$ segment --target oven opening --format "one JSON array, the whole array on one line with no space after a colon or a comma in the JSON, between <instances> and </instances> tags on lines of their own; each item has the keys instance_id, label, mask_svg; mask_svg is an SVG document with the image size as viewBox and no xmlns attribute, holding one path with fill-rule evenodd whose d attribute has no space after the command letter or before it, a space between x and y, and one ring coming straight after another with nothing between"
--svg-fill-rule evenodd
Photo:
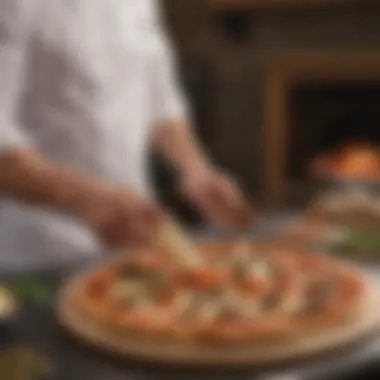
<instances>
[{"instance_id":1,"label":"oven opening","mask_svg":"<svg viewBox=\"0 0 380 380\"><path fill-rule=\"evenodd\" d=\"M286 167L286 177L293 183L308 183L317 177L330 174L351 175L363 177L370 177L379 175L380 171L380 84L354 83L353 84L302 85L293 89L291 98L292 118L287 138L288 148Z\"/></svg>"}]
</instances>

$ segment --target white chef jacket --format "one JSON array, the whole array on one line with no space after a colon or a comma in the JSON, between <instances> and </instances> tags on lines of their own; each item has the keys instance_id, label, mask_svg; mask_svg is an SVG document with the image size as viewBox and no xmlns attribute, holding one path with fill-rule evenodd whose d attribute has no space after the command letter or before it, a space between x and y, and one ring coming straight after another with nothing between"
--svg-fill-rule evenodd
<instances>
[{"instance_id":1,"label":"white chef jacket","mask_svg":"<svg viewBox=\"0 0 380 380\"><path fill-rule=\"evenodd\" d=\"M55 162L69 166L88 174L129 186L145 194L150 194L147 161L149 141L153 126L166 119L183 119L188 117L184 100L178 87L170 49L162 30L157 0L0 0L0 153L21 147L33 147ZM3 200L0 205L0 269L25 265L48 265L99 254L102 250L92 233L78 221L53 211L37 209L20 203Z\"/></svg>"}]
</instances>

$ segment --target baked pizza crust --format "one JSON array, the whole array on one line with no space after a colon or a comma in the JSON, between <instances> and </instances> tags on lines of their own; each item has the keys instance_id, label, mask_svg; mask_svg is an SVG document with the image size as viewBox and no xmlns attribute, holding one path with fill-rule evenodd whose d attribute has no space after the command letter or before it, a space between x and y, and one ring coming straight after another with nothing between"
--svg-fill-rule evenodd
<instances>
[{"instance_id":1,"label":"baked pizza crust","mask_svg":"<svg viewBox=\"0 0 380 380\"><path fill-rule=\"evenodd\" d=\"M135 260L157 271L169 268L173 290L188 284L189 278L197 281L190 282L191 286L212 286L215 282L228 281L228 264L226 277L222 263L225 255L231 254L229 242L211 242L199 246L199 250L212 266L200 272L188 273L177 267L170 268L170 264L153 252L141 258L124 258L95 269L85 276L83 286L76 299L78 310L94 323L102 326L110 331L122 335L135 336L150 340L175 340L211 343L234 343L271 341L291 339L304 334L314 333L346 323L355 318L355 311L360 309L364 290L364 282L360 275L337 260L304 252L287 249L279 246L259 245L250 244L246 248L256 252L255 258L266 259L278 265L280 273L260 285L260 281L246 284L244 289L254 302L262 302L271 296L281 296L281 301L269 312L246 317L216 318L205 320L195 314L192 318L185 319L177 317L172 295L168 295L168 301L154 304L150 311L140 314L133 311L128 311L108 298L109 291L115 284L121 267L131 265ZM312 295L312 286L321 283L322 290L315 291L323 291L324 281L335 283L333 294L315 310L303 311L304 305ZM229 311L233 316L235 309L241 307L237 304ZM205 302L205 307L212 307Z\"/></svg>"}]
</instances>

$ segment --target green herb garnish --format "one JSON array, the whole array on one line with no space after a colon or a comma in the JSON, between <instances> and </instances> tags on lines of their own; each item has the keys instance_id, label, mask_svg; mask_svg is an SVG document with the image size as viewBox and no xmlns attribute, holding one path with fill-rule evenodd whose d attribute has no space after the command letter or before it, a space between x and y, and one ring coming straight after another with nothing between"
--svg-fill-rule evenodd
<instances>
[{"instance_id":1,"label":"green herb garnish","mask_svg":"<svg viewBox=\"0 0 380 380\"><path fill-rule=\"evenodd\" d=\"M31 277L19 277L19 278L11 280L8 285L11 291L20 299L34 303L44 303L48 302L51 298L51 294L49 289L45 283L38 279Z\"/></svg>"}]
</instances>

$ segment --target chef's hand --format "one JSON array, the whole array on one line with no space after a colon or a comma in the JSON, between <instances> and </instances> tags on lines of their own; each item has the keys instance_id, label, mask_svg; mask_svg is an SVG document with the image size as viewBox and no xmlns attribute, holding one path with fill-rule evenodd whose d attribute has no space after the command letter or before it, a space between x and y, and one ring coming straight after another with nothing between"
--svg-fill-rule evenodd
<instances>
[{"instance_id":1,"label":"chef's hand","mask_svg":"<svg viewBox=\"0 0 380 380\"><path fill-rule=\"evenodd\" d=\"M164 218L163 213L155 204L132 190L121 188L99 187L95 188L87 194L83 194L83 198L79 210L79 215L87 224L102 240L107 245L113 248L118 248L132 244L148 243L157 228Z\"/></svg>"},{"instance_id":2,"label":"chef's hand","mask_svg":"<svg viewBox=\"0 0 380 380\"><path fill-rule=\"evenodd\" d=\"M253 219L253 211L251 206L242 193L237 183L230 177L224 173L212 168L206 167L200 168L198 167L183 174L181 178L181 189L186 198L197 208L206 219L222 227L232 230L244 229L250 225Z\"/></svg>"}]
</instances>

